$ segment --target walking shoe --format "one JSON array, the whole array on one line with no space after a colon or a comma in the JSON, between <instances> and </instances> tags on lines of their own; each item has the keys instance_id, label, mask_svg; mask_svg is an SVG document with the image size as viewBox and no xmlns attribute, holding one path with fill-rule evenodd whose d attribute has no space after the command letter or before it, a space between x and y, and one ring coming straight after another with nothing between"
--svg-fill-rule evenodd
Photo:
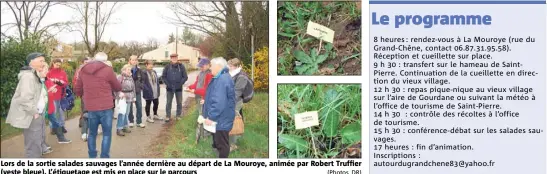
<instances>
[{"instance_id":1,"label":"walking shoe","mask_svg":"<svg viewBox=\"0 0 547 174\"><path fill-rule=\"evenodd\" d=\"M154 119L151 117L147 117L147 121L151 123L154 123Z\"/></svg>"},{"instance_id":2,"label":"walking shoe","mask_svg":"<svg viewBox=\"0 0 547 174\"><path fill-rule=\"evenodd\" d=\"M131 132L128 128L124 128L121 130L125 133L131 133Z\"/></svg>"},{"instance_id":3,"label":"walking shoe","mask_svg":"<svg viewBox=\"0 0 547 174\"><path fill-rule=\"evenodd\" d=\"M166 117L165 120L166 123L170 121L170 118L168 117Z\"/></svg>"},{"instance_id":4,"label":"walking shoe","mask_svg":"<svg viewBox=\"0 0 547 174\"><path fill-rule=\"evenodd\" d=\"M145 128L145 124L143 123L136 125L141 128Z\"/></svg>"},{"instance_id":5,"label":"walking shoe","mask_svg":"<svg viewBox=\"0 0 547 174\"><path fill-rule=\"evenodd\" d=\"M134 123L129 123L129 127L132 128L134 125Z\"/></svg>"},{"instance_id":6,"label":"walking shoe","mask_svg":"<svg viewBox=\"0 0 547 174\"><path fill-rule=\"evenodd\" d=\"M64 140L59 140L58 143L61 144L68 144L72 142L71 140L65 138Z\"/></svg>"},{"instance_id":7,"label":"walking shoe","mask_svg":"<svg viewBox=\"0 0 547 174\"><path fill-rule=\"evenodd\" d=\"M52 150L51 146L47 145L46 146L45 151L50 150Z\"/></svg>"},{"instance_id":8,"label":"walking shoe","mask_svg":"<svg viewBox=\"0 0 547 174\"><path fill-rule=\"evenodd\" d=\"M176 115L175 120L181 120L182 118L182 116L177 116Z\"/></svg>"},{"instance_id":9,"label":"walking shoe","mask_svg":"<svg viewBox=\"0 0 547 174\"><path fill-rule=\"evenodd\" d=\"M54 151L50 148L47 148L47 150L46 148L44 152L42 152L42 155L48 154L53 152Z\"/></svg>"},{"instance_id":10,"label":"walking shoe","mask_svg":"<svg viewBox=\"0 0 547 174\"><path fill-rule=\"evenodd\" d=\"M118 136L125 136L124 132L121 130L117 130L116 133Z\"/></svg>"},{"instance_id":11,"label":"walking shoe","mask_svg":"<svg viewBox=\"0 0 547 174\"><path fill-rule=\"evenodd\" d=\"M87 141L87 137L88 137L87 133L85 133L81 135L81 139L85 142Z\"/></svg>"},{"instance_id":12,"label":"walking shoe","mask_svg":"<svg viewBox=\"0 0 547 174\"><path fill-rule=\"evenodd\" d=\"M157 115L154 115L154 119L159 120L163 120L163 118Z\"/></svg>"}]
</instances>

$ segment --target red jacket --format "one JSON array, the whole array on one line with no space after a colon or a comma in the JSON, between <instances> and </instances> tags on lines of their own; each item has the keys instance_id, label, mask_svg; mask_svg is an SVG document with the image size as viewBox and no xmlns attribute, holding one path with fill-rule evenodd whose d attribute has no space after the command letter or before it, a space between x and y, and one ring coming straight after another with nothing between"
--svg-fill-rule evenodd
<instances>
[{"instance_id":1,"label":"red jacket","mask_svg":"<svg viewBox=\"0 0 547 174\"><path fill-rule=\"evenodd\" d=\"M202 96L203 100L205 97L207 88L210 82L213 77L214 76L210 73L207 73L205 79L204 84L202 88L196 89L198 82L199 77L200 76L196 77L196 81L191 86L190 84L189 89L192 89L196 91L194 93L197 95Z\"/></svg>"},{"instance_id":2,"label":"red jacket","mask_svg":"<svg viewBox=\"0 0 547 174\"><path fill-rule=\"evenodd\" d=\"M121 85L118 81L114 72L112 68L104 63L99 61L94 61L88 63L83 66L79 73L79 77L74 87L74 91L77 96L81 96L84 102L84 106L85 110L90 111L101 111L114 108L113 99L114 101L113 92L117 92L121 91Z\"/></svg>"},{"instance_id":3,"label":"red jacket","mask_svg":"<svg viewBox=\"0 0 547 174\"><path fill-rule=\"evenodd\" d=\"M58 101L62 99L62 95L64 91L64 89L68 84L67 76L64 70L60 68L51 68L46 76L47 77L45 83L46 87L48 90L52 87L54 87L58 90L55 93L50 91L48 91L48 113L52 115L55 111L54 101ZM59 84L55 83L54 80L58 80Z\"/></svg>"}]
</instances>

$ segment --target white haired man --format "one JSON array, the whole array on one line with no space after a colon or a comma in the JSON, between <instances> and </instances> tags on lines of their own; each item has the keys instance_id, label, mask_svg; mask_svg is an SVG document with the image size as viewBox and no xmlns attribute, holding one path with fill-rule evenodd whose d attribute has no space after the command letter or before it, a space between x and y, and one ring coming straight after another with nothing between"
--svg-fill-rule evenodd
<instances>
[{"instance_id":1,"label":"white haired man","mask_svg":"<svg viewBox=\"0 0 547 174\"><path fill-rule=\"evenodd\" d=\"M97 158L96 139L98 132L98 126L101 124L103 135L100 158L109 158L110 147L111 143L112 133L113 105L113 101L114 99L112 93L121 91L121 84L117 79L113 69L106 64L107 56L104 52L100 52L95 55L95 60L84 65L81 69L78 80L75 85L74 90L77 96L82 96L87 114L89 129L88 142L88 154L90 158Z\"/></svg>"},{"instance_id":2,"label":"white haired man","mask_svg":"<svg viewBox=\"0 0 547 174\"><path fill-rule=\"evenodd\" d=\"M211 64L211 72L214 76L207 88L203 109L203 117L206 119L204 124L209 125L216 121L216 131L213 135L213 148L217 150L219 158L228 158L230 150L229 137L229 133L233 126L235 115L235 96L234 83L229 73L228 74L227 62L224 58L221 57L212 59Z\"/></svg>"},{"instance_id":3,"label":"white haired man","mask_svg":"<svg viewBox=\"0 0 547 174\"><path fill-rule=\"evenodd\" d=\"M12 98L11 103L7 117L6 122L7 123L14 127L23 129L25 157L30 158L39 158L44 154L52 152L51 147L45 143L45 134L46 130L45 125L45 117L48 112L48 103L47 90L44 81L48 70L45 61L44 54L40 53L32 53L27 56L26 62L28 64L22 68L19 73L18 76L19 81L15 92Z\"/></svg>"}]
</instances>

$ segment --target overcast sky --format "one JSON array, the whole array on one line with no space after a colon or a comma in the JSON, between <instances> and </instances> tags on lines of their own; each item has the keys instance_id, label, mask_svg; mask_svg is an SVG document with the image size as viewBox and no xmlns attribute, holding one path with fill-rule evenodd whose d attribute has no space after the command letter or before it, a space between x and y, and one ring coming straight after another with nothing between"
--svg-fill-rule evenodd
<instances>
[{"instance_id":1,"label":"overcast sky","mask_svg":"<svg viewBox=\"0 0 547 174\"><path fill-rule=\"evenodd\" d=\"M176 29L176 26L168 23L164 18L164 16L172 16L173 13L167 8L168 2L123 2L111 19L112 24L107 27L102 39L104 41L114 41L120 43L128 41L133 41L146 42L150 38L155 38L162 44L167 44L169 33L175 33ZM76 16L73 10L64 6L53 6L48 12L48 13L42 22L43 26L47 24L64 21L68 21ZM56 36L57 39L65 43L71 43L82 40L78 33L74 32L73 33L63 32ZM15 20L10 10L2 10L1 20L1 24L12 22ZM2 9L8 8L3 2L2 2ZM182 35L182 28L179 28L179 35ZM4 27L1 31L5 31Z\"/></svg>"}]
</instances>

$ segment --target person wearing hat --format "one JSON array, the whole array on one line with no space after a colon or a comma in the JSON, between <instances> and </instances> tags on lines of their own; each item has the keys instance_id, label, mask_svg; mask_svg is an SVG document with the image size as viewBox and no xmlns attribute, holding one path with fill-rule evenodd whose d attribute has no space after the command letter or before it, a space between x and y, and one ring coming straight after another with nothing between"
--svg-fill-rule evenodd
<instances>
[{"instance_id":1,"label":"person wearing hat","mask_svg":"<svg viewBox=\"0 0 547 174\"><path fill-rule=\"evenodd\" d=\"M81 96L84 103L85 110L87 111L87 115L89 130L89 134L87 142L88 146L88 154L90 158L97 158L96 141L98 130L98 126L101 125L103 136L101 146L101 158L110 158L110 149L112 137L113 107L113 99L112 92L119 92L122 90L121 85L117 78L112 68L105 64L108 56L104 52L100 52L95 55L95 60L84 65L81 69L78 80L74 87L74 91L77 96ZM124 97L123 93L119 96Z\"/></svg>"},{"instance_id":2,"label":"person wearing hat","mask_svg":"<svg viewBox=\"0 0 547 174\"><path fill-rule=\"evenodd\" d=\"M20 71L18 75L18 84L11 100L10 106L6 120L6 123L14 127L24 129L23 133L24 139L25 157L30 158L39 158L44 154L52 152L51 147L45 143L45 136L46 130L45 117L48 112L48 91L44 83L47 72L47 67L43 53L30 53L26 59L26 65Z\"/></svg>"},{"instance_id":3,"label":"person wearing hat","mask_svg":"<svg viewBox=\"0 0 547 174\"><path fill-rule=\"evenodd\" d=\"M171 107L173 96L175 96L177 105L176 111L176 115L175 119L177 120L181 118L182 114L182 90L184 85L188 78L185 67L184 65L178 62L178 54L170 54L171 63L165 66L163 71L162 76L166 85L167 98L166 109L166 115L165 122L169 122L171 115Z\"/></svg>"},{"instance_id":4,"label":"person wearing hat","mask_svg":"<svg viewBox=\"0 0 547 174\"><path fill-rule=\"evenodd\" d=\"M210 67L211 67L209 59L205 58L201 58L197 66L201 70L194 83L188 87L188 91L195 94L195 97L196 101L199 105L198 109L197 107L198 112L198 116L203 114L202 113L202 106L203 106L200 101L205 98L207 88L209 83L213 77L211 73Z\"/></svg>"}]
</instances>

